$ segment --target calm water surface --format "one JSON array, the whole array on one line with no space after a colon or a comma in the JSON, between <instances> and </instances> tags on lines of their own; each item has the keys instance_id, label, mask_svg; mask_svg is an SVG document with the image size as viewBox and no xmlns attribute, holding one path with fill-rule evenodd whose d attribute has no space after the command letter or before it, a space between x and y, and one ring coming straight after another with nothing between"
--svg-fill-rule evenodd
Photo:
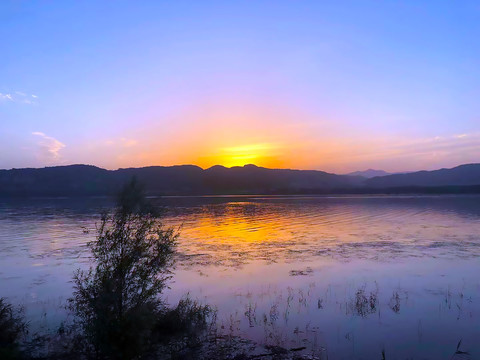
<instances>
[{"instance_id":1,"label":"calm water surface","mask_svg":"<svg viewBox=\"0 0 480 360\"><path fill-rule=\"evenodd\" d=\"M472 360L480 357L480 196L441 196L436 197L239 197L154 199L165 208L165 224L180 227L179 253L174 278L166 295L172 305L187 293L218 308L218 321L221 331L251 339L259 343L295 347L305 346L332 359L379 359L384 348L388 359L450 359L461 339L461 350L470 352ZM111 205L107 199L44 199L32 200L0 201L0 296L7 296L12 302L24 304L33 326L54 327L65 315L61 307L72 292L71 276L76 268L88 268L90 260L86 243L95 238L95 225L102 210L109 209Z\"/></svg>"}]
</instances>

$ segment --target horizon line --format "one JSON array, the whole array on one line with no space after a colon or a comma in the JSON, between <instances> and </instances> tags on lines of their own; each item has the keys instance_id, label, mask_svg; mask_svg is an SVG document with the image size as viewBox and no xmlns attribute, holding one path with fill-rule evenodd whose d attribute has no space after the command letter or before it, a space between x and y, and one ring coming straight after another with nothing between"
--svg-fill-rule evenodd
<instances>
[{"instance_id":1,"label":"horizon line","mask_svg":"<svg viewBox=\"0 0 480 360\"><path fill-rule=\"evenodd\" d=\"M104 168L93 164L73 163L74 164L60 165L55 165L39 167L24 167L20 168L0 169L0 171L23 170L30 169L37 170L51 168L82 166L92 167L108 171L114 171L132 169L137 169L158 167L167 168L189 166L198 168L204 171L214 168L219 167L227 169L253 167L264 169L273 170L307 171L317 171L336 175L351 176L362 176L360 175L350 175L357 172L376 171L383 171L385 170L369 168L364 170L358 170L340 174L340 173L329 172L324 170L314 169L304 169L282 168L271 168L250 164L231 166L230 167L218 164L205 168L198 165L192 164L159 165L151 165L135 167L121 167L114 169ZM451 167L446 167L430 170L425 169L412 171L403 171L391 173L389 171L385 176L412 173L424 171L434 171L448 169L453 169L461 166L474 165L480 165L480 163L464 163Z\"/></svg>"}]
</instances>

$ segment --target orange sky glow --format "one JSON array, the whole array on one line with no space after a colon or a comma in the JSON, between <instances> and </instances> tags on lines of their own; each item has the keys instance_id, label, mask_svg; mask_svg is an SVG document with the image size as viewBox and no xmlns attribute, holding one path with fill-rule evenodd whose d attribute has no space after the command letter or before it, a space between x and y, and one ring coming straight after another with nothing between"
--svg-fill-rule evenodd
<instances>
[{"instance_id":1,"label":"orange sky glow","mask_svg":"<svg viewBox=\"0 0 480 360\"><path fill-rule=\"evenodd\" d=\"M5 35L1 44L4 66L0 67L0 169L78 164L90 164L109 169L144 166L192 164L207 168L214 165L239 166L250 164L272 168L311 169L342 173L371 168L394 172L436 169L477 162L480 158L479 84L478 5L451 2L406 4L395 2L368 4L355 2L346 7L339 3L308 2L303 5L249 2L217 6L192 1L189 5L148 1L122 5L97 2L62 2L46 7L28 3L9 6L0 2L8 20L0 23Z\"/></svg>"},{"instance_id":2,"label":"orange sky glow","mask_svg":"<svg viewBox=\"0 0 480 360\"><path fill-rule=\"evenodd\" d=\"M185 164L191 164L206 168L216 165L229 167L250 164L271 168L315 169L332 172L344 173L358 169L381 168L387 171L408 170L441 167L449 157L452 167L465 161L465 155L469 149L473 150L470 157L473 163L480 134L460 134L432 137L411 137L406 131L380 136L373 129L349 126L340 118L319 118L293 107L287 107L281 104L261 105L253 103L225 101L226 104L211 103L169 115L171 119L167 127L163 122L155 120L155 110L151 109L116 137L98 142L90 142L84 150L85 155L102 153L102 157L98 159L97 165L113 169L121 167L135 167L157 165L167 166ZM149 124L143 127L137 124Z\"/></svg>"}]
</instances>

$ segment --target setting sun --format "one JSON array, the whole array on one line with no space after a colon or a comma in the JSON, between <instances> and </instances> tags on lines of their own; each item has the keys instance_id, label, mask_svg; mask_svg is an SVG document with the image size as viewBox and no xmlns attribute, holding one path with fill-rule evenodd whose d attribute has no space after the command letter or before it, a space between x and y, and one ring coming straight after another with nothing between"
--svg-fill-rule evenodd
<instances>
[{"instance_id":1,"label":"setting sun","mask_svg":"<svg viewBox=\"0 0 480 360\"><path fill-rule=\"evenodd\" d=\"M227 167L237 166L241 166L249 164L255 164L265 162L265 160L272 156L272 152L275 148L275 146L268 144L250 144L252 145L247 145L232 147L225 148L221 149L221 153L219 157L219 163L220 163Z\"/></svg>"},{"instance_id":2,"label":"setting sun","mask_svg":"<svg viewBox=\"0 0 480 360\"><path fill-rule=\"evenodd\" d=\"M203 168L208 168L215 165L219 165L227 167L243 166L250 164L269 168L282 167L288 165L288 150L280 143L252 143L233 146L226 146L222 144L213 145L208 149L203 150L204 156L192 159L193 163L198 165Z\"/></svg>"}]
</instances>

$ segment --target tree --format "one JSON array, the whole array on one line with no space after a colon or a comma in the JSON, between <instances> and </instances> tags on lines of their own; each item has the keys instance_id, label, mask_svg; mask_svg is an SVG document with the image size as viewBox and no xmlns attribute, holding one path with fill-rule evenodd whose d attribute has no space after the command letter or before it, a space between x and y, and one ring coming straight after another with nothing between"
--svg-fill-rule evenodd
<instances>
[{"instance_id":1,"label":"tree","mask_svg":"<svg viewBox=\"0 0 480 360\"><path fill-rule=\"evenodd\" d=\"M87 345L86 348L92 357L99 358L132 359L145 352L150 344L156 321L165 309L160 296L171 274L170 270L173 260L173 255L178 235L174 228L165 228L145 198L143 190L134 179L120 191L115 210L112 215L104 214L101 219L96 240L89 244L96 264L87 271L78 270L74 276L74 293L70 300L71 308L76 315Z\"/></svg>"}]
</instances>

